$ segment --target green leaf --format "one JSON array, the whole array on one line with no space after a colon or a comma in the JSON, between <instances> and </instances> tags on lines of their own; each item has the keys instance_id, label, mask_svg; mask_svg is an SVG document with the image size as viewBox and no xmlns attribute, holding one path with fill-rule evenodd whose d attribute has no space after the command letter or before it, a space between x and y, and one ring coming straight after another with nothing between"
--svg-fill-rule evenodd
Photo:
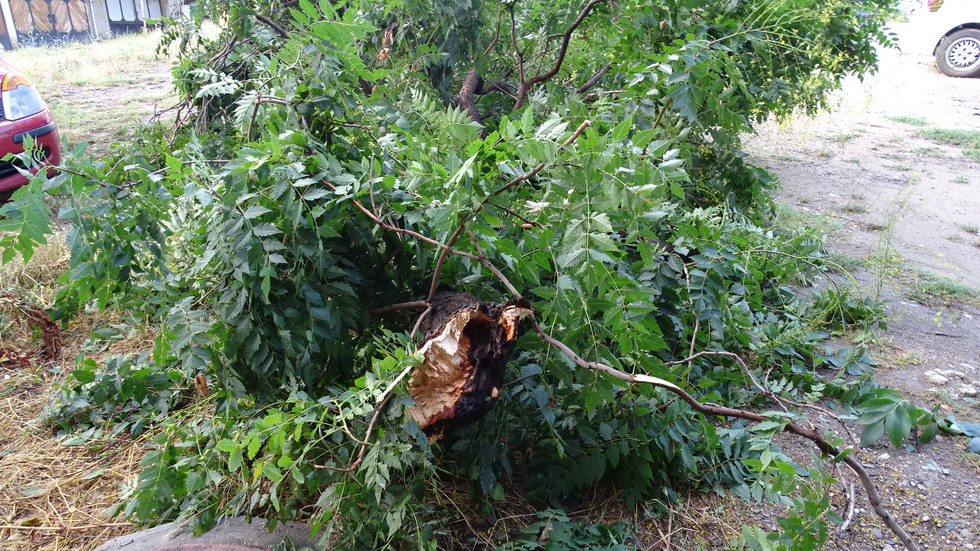
<instances>
[{"instance_id":1,"label":"green leaf","mask_svg":"<svg viewBox=\"0 0 980 551\"><path fill-rule=\"evenodd\" d=\"M884 427L889 439L896 448L900 448L902 441L909 435L912 425L912 421L909 416L908 411L904 408L897 408L885 418Z\"/></svg>"},{"instance_id":2,"label":"green leaf","mask_svg":"<svg viewBox=\"0 0 980 551\"><path fill-rule=\"evenodd\" d=\"M625 140L633 126L633 118L631 115L616 125L612 133L612 139L618 141Z\"/></svg>"},{"instance_id":3,"label":"green leaf","mask_svg":"<svg viewBox=\"0 0 980 551\"><path fill-rule=\"evenodd\" d=\"M282 230L281 230L271 223L263 223L253 228L252 231L253 234L258 237L266 237L282 233Z\"/></svg>"},{"instance_id":4,"label":"green leaf","mask_svg":"<svg viewBox=\"0 0 980 551\"><path fill-rule=\"evenodd\" d=\"M885 428L884 423L877 423L873 424L868 424L862 432L860 442L860 446L865 447L881 439L885 432Z\"/></svg>"},{"instance_id":5,"label":"green leaf","mask_svg":"<svg viewBox=\"0 0 980 551\"><path fill-rule=\"evenodd\" d=\"M257 204L250 205L244 212L242 216L246 219L253 219L267 213L272 212L272 210L265 207Z\"/></svg>"}]
</instances>

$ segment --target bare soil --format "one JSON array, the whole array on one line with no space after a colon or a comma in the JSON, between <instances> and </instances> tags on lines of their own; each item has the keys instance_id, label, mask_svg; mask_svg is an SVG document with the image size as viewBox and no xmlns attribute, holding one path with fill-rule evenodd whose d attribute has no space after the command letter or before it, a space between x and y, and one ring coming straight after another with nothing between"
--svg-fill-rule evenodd
<instances>
[{"instance_id":1,"label":"bare soil","mask_svg":"<svg viewBox=\"0 0 980 551\"><path fill-rule=\"evenodd\" d=\"M149 122L176 103L172 82L171 62L161 60L134 62L129 68L129 72L88 84L66 84L44 91L46 100L63 120L59 120L59 128L71 149L79 142L89 143L86 153L95 157L105 156L110 150L109 145L115 142L125 143L132 137L134 126Z\"/></svg>"},{"instance_id":2,"label":"bare soil","mask_svg":"<svg viewBox=\"0 0 980 551\"><path fill-rule=\"evenodd\" d=\"M980 79L954 79L937 72L930 57L904 55L892 50L884 52L878 74L848 81L842 92L833 98L833 110L816 117L761 125L748 141L752 162L773 172L781 182L777 200L804 213L806 221L829 230L828 249L852 270L853 279L870 294L883 300L889 317L887 331L869 338L880 364L874 376L924 408L938 405L961 421L980 422L980 371L980 309L972 290L980 289L980 160L965 156L966 148L935 142L919 134L924 129L955 129L980 131ZM980 549L980 456L965 452L967 438L943 436L914 450L897 450L882 442L860 452L884 495L885 504L923 549L942 551ZM902 547L872 511L866 498L859 494L851 527L843 534L834 529L832 549L887 551ZM761 506L746 508L733 501L722 505L728 512L718 515L719 532L729 535L744 523L758 523L776 530L771 510ZM931 273L944 277L939 288L927 287ZM839 511L846 515L846 500L838 494Z\"/></svg>"}]
</instances>

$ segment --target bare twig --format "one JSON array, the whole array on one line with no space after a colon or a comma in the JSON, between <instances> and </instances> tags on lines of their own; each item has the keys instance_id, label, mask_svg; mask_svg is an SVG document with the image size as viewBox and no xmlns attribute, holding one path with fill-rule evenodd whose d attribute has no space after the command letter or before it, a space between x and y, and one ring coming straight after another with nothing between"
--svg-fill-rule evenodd
<instances>
[{"instance_id":1,"label":"bare twig","mask_svg":"<svg viewBox=\"0 0 980 551\"><path fill-rule=\"evenodd\" d=\"M852 521L855 510L855 503L856 499L854 487L854 483L853 481L848 484L842 484L845 489L845 498L847 502L847 512L843 521L838 531L843 534L849 527Z\"/></svg>"}]
</instances>

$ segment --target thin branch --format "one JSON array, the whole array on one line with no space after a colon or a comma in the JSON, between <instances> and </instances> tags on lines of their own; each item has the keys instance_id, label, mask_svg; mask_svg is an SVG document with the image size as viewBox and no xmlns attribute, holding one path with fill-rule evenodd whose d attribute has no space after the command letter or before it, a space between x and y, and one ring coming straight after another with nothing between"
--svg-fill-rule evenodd
<instances>
[{"instance_id":1,"label":"thin branch","mask_svg":"<svg viewBox=\"0 0 980 551\"><path fill-rule=\"evenodd\" d=\"M251 115L246 132L246 141L251 141L252 130L257 117L259 106L264 103L269 103L287 106L292 105L289 101L276 96L264 95L256 95Z\"/></svg>"},{"instance_id":2,"label":"thin branch","mask_svg":"<svg viewBox=\"0 0 980 551\"><path fill-rule=\"evenodd\" d=\"M407 302L395 304L376 309L369 311L370 315L378 315L394 311L397 311L409 309L420 309L429 307L429 303L425 301L413 301L411 302Z\"/></svg>"},{"instance_id":3,"label":"thin branch","mask_svg":"<svg viewBox=\"0 0 980 551\"><path fill-rule=\"evenodd\" d=\"M379 216L369 210L355 198L351 197L351 202L374 222L385 230L410 236L427 243L434 245L447 252L475 260L478 260L477 255L453 249L449 246L416 232L393 226L381 220ZM335 191L337 187L324 180L320 181L330 189Z\"/></svg>"},{"instance_id":4,"label":"thin branch","mask_svg":"<svg viewBox=\"0 0 980 551\"><path fill-rule=\"evenodd\" d=\"M689 271L686 264L682 264L686 282L689 293L689 303L695 318L695 323L689 349L688 355L690 359L688 363L688 369L690 370L692 366L694 352L697 336L700 326L700 314L696 311L694 303L694 296L690 294L691 281ZM654 128L657 127L655 123Z\"/></svg>"},{"instance_id":5,"label":"thin branch","mask_svg":"<svg viewBox=\"0 0 980 551\"><path fill-rule=\"evenodd\" d=\"M415 323L409 337L410 340L414 339L415 335L420 327L422 323L431 311L432 307L430 303L418 318Z\"/></svg>"},{"instance_id":6,"label":"thin branch","mask_svg":"<svg viewBox=\"0 0 980 551\"><path fill-rule=\"evenodd\" d=\"M845 498L847 502L847 511L843 521L838 531L843 534L849 527L852 521L855 510L855 506L856 498L854 488L854 481L843 485L845 489Z\"/></svg>"},{"instance_id":7,"label":"thin branch","mask_svg":"<svg viewBox=\"0 0 980 551\"><path fill-rule=\"evenodd\" d=\"M498 7L498 18L495 35L493 39L484 52L483 56L486 57L492 49L496 44L498 40L500 35L500 31L502 16L502 12L503 2Z\"/></svg>"},{"instance_id":8,"label":"thin branch","mask_svg":"<svg viewBox=\"0 0 980 551\"><path fill-rule=\"evenodd\" d=\"M523 53L517 45L516 36L516 24L515 20L514 9L516 2L509 3L509 9L511 24L511 35L512 45L518 65L519 80L520 84L519 88L523 89L525 85L525 74Z\"/></svg>"},{"instance_id":9,"label":"thin branch","mask_svg":"<svg viewBox=\"0 0 980 551\"><path fill-rule=\"evenodd\" d=\"M256 13L254 17L269 27L285 40L288 40L290 36L286 30L277 23L270 18L260 14Z\"/></svg>"},{"instance_id":10,"label":"thin branch","mask_svg":"<svg viewBox=\"0 0 980 551\"><path fill-rule=\"evenodd\" d=\"M488 261L479 245L476 235L471 230L467 230L479 255L479 261L499 279L512 294L514 298L522 299L523 298L521 294L503 273Z\"/></svg>"},{"instance_id":11,"label":"thin branch","mask_svg":"<svg viewBox=\"0 0 980 551\"><path fill-rule=\"evenodd\" d=\"M718 356L727 357L734 360L740 367L743 373L757 390L765 396L769 398L777 404L785 412L789 412L780 398L776 396L767 388L761 385L751 372L744 360L738 355L734 353L725 351L701 351L686 358L675 362L665 362L665 365L676 365L684 363L690 364L694 359L705 356Z\"/></svg>"},{"instance_id":12,"label":"thin branch","mask_svg":"<svg viewBox=\"0 0 980 551\"><path fill-rule=\"evenodd\" d=\"M474 213L474 215L488 203L492 197L500 194L519 184L536 176L546 165L543 161L533 169L515 178L483 200ZM565 147L574 142L583 133L585 129L591 126L591 121L585 120L573 133L570 137L563 142L559 148L559 152Z\"/></svg>"},{"instance_id":13,"label":"thin branch","mask_svg":"<svg viewBox=\"0 0 980 551\"><path fill-rule=\"evenodd\" d=\"M691 362L695 359L705 356L721 356L730 358L737 362L743 372L756 389L779 406L783 410L788 412L787 405L803 409L809 409L820 413L836 421L842 428L844 432L856 447L858 442L847 426L843 418L821 407L807 403L796 402L776 395L767 388L760 384L752 374L745 362L740 356L734 353L725 351L702 351L681 360L665 362L665 366L678 365Z\"/></svg>"},{"instance_id":14,"label":"thin branch","mask_svg":"<svg viewBox=\"0 0 980 551\"><path fill-rule=\"evenodd\" d=\"M551 69L544 73L537 75L526 81L525 82L522 74L521 83L518 93L518 97L513 110L516 111L522 106L531 87L552 78L560 70L565 58L570 40L572 34L585 19L596 5L606 0L590 0L588 4L582 9L577 18L567 30L562 35L562 43L559 50L557 59Z\"/></svg>"},{"instance_id":15,"label":"thin branch","mask_svg":"<svg viewBox=\"0 0 980 551\"><path fill-rule=\"evenodd\" d=\"M615 63L611 62L598 71L585 83L575 91L579 94L583 94L596 85L601 78L611 69L614 64Z\"/></svg>"},{"instance_id":16,"label":"thin branch","mask_svg":"<svg viewBox=\"0 0 980 551\"><path fill-rule=\"evenodd\" d=\"M528 225L536 227L543 227L542 224L533 221L528 219L509 208L501 205L492 204L492 206L502 210L507 213L519 219Z\"/></svg>"},{"instance_id":17,"label":"thin branch","mask_svg":"<svg viewBox=\"0 0 980 551\"><path fill-rule=\"evenodd\" d=\"M345 468L341 468L324 465L313 464L314 468L346 473L352 472L358 468L362 462L367 448L369 444L372 431L377 421L391 397L391 394L388 394L376 409L374 414L371 419L365 435L364 440L361 444L356 460L349 466ZM390 388L393 388L394 384L398 382L403 375L401 375Z\"/></svg>"}]
</instances>

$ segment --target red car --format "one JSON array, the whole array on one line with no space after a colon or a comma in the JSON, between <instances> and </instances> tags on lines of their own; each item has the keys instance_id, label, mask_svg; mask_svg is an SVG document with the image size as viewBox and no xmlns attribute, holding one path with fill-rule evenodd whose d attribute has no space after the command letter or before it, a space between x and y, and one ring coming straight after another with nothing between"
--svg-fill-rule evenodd
<instances>
[{"instance_id":1,"label":"red car","mask_svg":"<svg viewBox=\"0 0 980 551\"><path fill-rule=\"evenodd\" d=\"M32 163L30 170L36 173L41 163L53 167L61 162L60 136L53 117L37 91L27 78L1 59L0 62L0 159L8 153L20 153L24 151L25 136L31 136L38 150L35 156L36 163ZM19 165L22 169L25 165L18 160L10 161L0 160L0 204L6 201L16 189L27 182L28 178L16 169Z\"/></svg>"}]
</instances>

